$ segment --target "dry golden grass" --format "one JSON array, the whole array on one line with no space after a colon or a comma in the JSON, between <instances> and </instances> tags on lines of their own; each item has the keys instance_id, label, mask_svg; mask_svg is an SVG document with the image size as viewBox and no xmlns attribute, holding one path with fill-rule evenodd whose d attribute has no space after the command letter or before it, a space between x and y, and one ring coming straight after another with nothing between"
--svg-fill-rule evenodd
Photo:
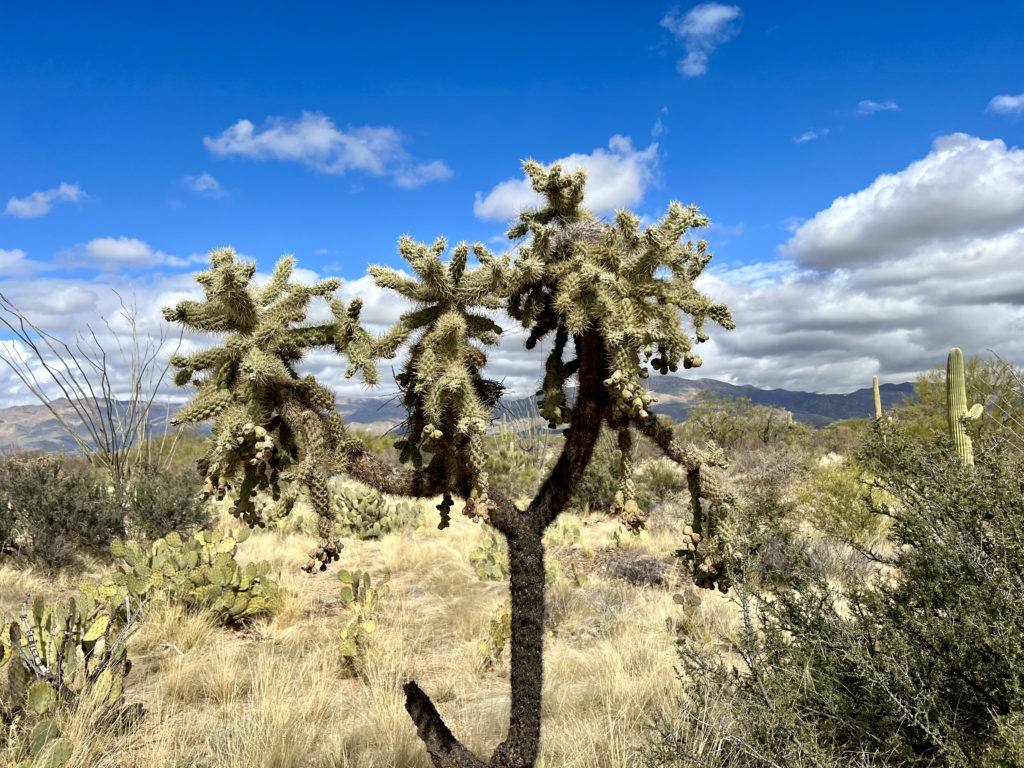
<instances>
[{"instance_id":1,"label":"dry golden grass","mask_svg":"<svg viewBox=\"0 0 1024 768\"><path fill-rule=\"evenodd\" d=\"M86 710L60 716L59 725L76 746L69 768L362 768L387 767L430 768L430 761L404 708L403 682L414 678L433 701L459 740L484 757L505 737L509 708L509 648L490 669L476 650L499 603L509 604L507 583L479 581L468 556L484 539L486 532L453 509L451 528L438 532L439 513L429 507L424 531L392 534L377 542L346 539L341 561L324 574L306 575L299 570L314 537L283 530L258 531L239 547L239 561L270 560L272 574L288 591L280 612L241 631L230 631L172 605L156 605L128 649L135 666L126 683L126 701L142 703L148 713L138 726L124 733L105 728ZM674 644L684 611L671 598L680 586L679 573L670 569L668 587L634 586L595 569L581 588L571 581L549 585L540 768L587 768L639 766L636 749L647 737L653 711L673 712L679 692ZM354 615L339 602L338 567L368 571L374 585L388 573L390 592L373 612L377 625L356 676L347 670L339 650L339 632ZM686 627L697 642L712 643L731 632L737 617L725 595L704 592ZM51 581L32 573L0 568L0 604L10 614L28 590L51 597L72 589L82 574ZM668 516L653 520L646 538L622 537L621 547L670 563L683 525L683 503ZM576 560L609 549L617 522L597 515L565 517L580 526L580 544L549 548L548 561L563 555ZM239 523L224 515L219 524L238 529Z\"/></svg>"}]
</instances>

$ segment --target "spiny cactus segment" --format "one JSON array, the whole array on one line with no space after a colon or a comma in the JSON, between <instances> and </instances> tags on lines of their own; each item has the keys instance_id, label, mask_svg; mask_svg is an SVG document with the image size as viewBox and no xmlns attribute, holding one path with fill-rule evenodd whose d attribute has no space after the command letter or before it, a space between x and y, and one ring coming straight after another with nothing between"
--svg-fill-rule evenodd
<instances>
[{"instance_id":1,"label":"spiny cactus segment","mask_svg":"<svg viewBox=\"0 0 1024 768\"><path fill-rule=\"evenodd\" d=\"M199 465L207 477L204 493L222 499L229 490L236 493L232 511L249 525L266 525L265 518L288 514L297 498L296 485L305 485L325 530L329 528L331 511L325 485L330 469L344 464L346 449L345 428L335 409L333 393L309 376L300 379L294 367L311 348L330 347L349 358L348 377L359 371L368 385L378 381L374 358L394 356L396 337L374 338L359 325L361 301L344 302L332 296L341 281L330 278L307 286L290 281L295 259L288 255L280 260L266 286L251 285L255 264L238 262L231 247L210 251L210 269L195 278L205 291L205 302L184 301L163 310L166 319L199 331L229 335L222 346L171 359L179 386L190 382L199 387L192 401L173 418L172 425L214 419L215 444ZM328 324L305 326L308 302L316 296L328 300L333 318ZM270 508L256 507L257 492L269 490L277 506ZM290 489L283 493L281 483L286 480Z\"/></svg>"},{"instance_id":2,"label":"spiny cactus segment","mask_svg":"<svg viewBox=\"0 0 1024 768\"><path fill-rule=\"evenodd\" d=\"M479 372L487 361L482 346L495 345L503 330L481 311L501 309L499 288L507 270L508 256L498 260L482 244L459 243L447 265L441 259L448 242L440 237L430 247L403 236L398 247L418 279L410 278L388 267L371 266L369 270L377 285L394 291L415 303L416 309L403 315L391 333L401 342L418 333L402 372L396 376L408 414L408 436L396 444L403 461L421 467L423 452L432 453L443 465L445 473L454 482L460 465L467 465L473 476L473 493L463 512L475 520L486 519L491 506L488 496L488 481L481 439L504 388L497 382L484 379ZM466 267L470 249L481 265L471 270ZM442 528L448 518L442 509Z\"/></svg>"},{"instance_id":3,"label":"spiny cactus segment","mask_svg":"<svg viewBox=\"0 0 1024 768\"><path fill-rule=\"evenodd\" d=\"M565 407L564 382L577 370L578 361L562 362L569 334L576 336L592 328L601 330L614 370L605 383L618 409L643 419L653 399L640 381L648 376L647 363L663 374L677 369L680 362L687 368L699 366L702 360L692 352L693 341L680 325L679 309L691 316L697 344L708 339L702 327L708 318L727 329L735 327L725 304L713 304L692 285L710 259L706 242L680 244L679 240L688 229L706 226L709 220L693 206L685 207L673 201L664 220L641 230L637 216L620 210L613 224L598 221L582 206L585 175L582 171L564 175L558 163L546 169L531 160L523 164L534 190L544 196L545 204L538 210L523 213L507 235L515 241L530 234L530 240L522 245L507 282L509 314L531 330L527 343L529 349L550 332L556 333L540 395L540 412L553 426L571 420L571 410Z\"/></svg>"}]
</instances>

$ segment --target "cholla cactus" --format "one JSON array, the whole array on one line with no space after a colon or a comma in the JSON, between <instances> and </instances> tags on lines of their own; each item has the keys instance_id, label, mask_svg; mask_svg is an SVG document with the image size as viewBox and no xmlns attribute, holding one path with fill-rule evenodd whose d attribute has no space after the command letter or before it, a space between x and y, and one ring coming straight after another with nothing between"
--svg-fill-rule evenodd
<instances>
[{"instance_id":1,"label":"cholla cactus","mask_svg":"<svg viewBox=\"0 0 1024 768\"><path fill-rule=\"evenodd\" d=\"M554 344L547 360L539 410L552 427L572 420L572 409L568 407L564 383L579 370L579 358L564 362L566 343L591 329L599 333L612 369L604 382L614 407L608 424L617 430L623 454L620 486L615 506L624 525L637 534L644 523L630 478L632 442L628 434L632 421L647 419L654 399L642 382L650 374L646 363L662 374L701 365L701 358L692 352L694 341L680 325L679 310L691 317L697 344L708 339L702 327L709 318L728 330L735 327L726 305L712 303L692 285L711 258L706 241L680 243L688 229L706 226L709 220L693 206L685 207L673 201L664 220L641 231L637 216L620 210L613 224L598 221L582 205L585 175L581 170L565 176L557 163L548 170L530 160L523 164L535 190L545 197L546 205L537 211L523 213L507 235L514 240L530 234L531 240L522 246L508 281L508 313L531 330L526 347L531 348L547 334L555 332Z\"/></svg>"},{"instance_id":2,"label":"cholla cactus","mask_svg":"<svg viewBox=\"0 0 1024 768\"><path fill-rule=\"evenodd\" d=\"M346 442L344 427L334 407L334 394L311 377L299 378L294 366L310 348L330 346L349 359L348 377L359 371L368 385L378 381L373 357L394 355L395 340L375 339L359 326L360 300L346 304L332 296L341 281L332 278L307 286L289 281L295 262L291 256L282 257L265 287L250 285L256 265L237 261L230 246L210 252L211 269L196 276L206 295L205 302L185 301L164 310L165 318L199 331L229 334L223 346L172 358L177 385L192 383L199 387L193 400L173 417L171 424L214 420L215 445L199 465L207 477L204 492L223 498L228 490L238 491L232 511L249 525L265 525L263 510L255 506L256 491L269 489L280 504L275 514L288 514L296 498L296 485L304 485L322 522L322 538L328 540L332 513L327 485L330 470L344 463ZM308 303L314 296L328 299L334 320L330 323L304 327ZM282 496L281 480L291 480L291 491Z\"/></svg>"},{"instance_id":3,"label":"cholla cactus","mask_svg":"<svg viewBox=\"0 0 1024 768\"><path fill-rule=\"evenodd\" d=\"M379 286L393 290L417 304L417 309L403 315L391 336L402 341L419 332L402 372L395 378L404 393L403 403L408 411L408 436L397 443L402 461L421 466L423 450L433 454L444 475L455 480L462 466L471 471L474 491L464 511L476 521L487 518L490 508L487 477L481 439L504 387L497 382L484 379L479 372L486 362L486 354L473 342L494 346L503 330L488 317L474 309L495 310L502 306L498 291L507 269L508 257L498 260L478 242L471 247L481 266L466 270L470 246L460 242L447 265L440 260L448 244L441 237L429 247L403 236L398 248L420 280L409 278L388 267L372 266L369 271ZM451 497L447 494L439 508L442 514L441 529L447 526Z\"/></svg>"},{"instance_id":4,"label":"cholla cactus","mask_svg":"<svg viewBox=\"0 0 1024 768\"><path fill-rule=\"evenodd\" d=\"M424 499L441 495L442 529L457 495L466 501L464 512L476 521L484 519L507 539L511 610L498 629L511 645L511 698L509 735L486 763L457 741L428 697L413 680L405 683L406 706L436 765L531 767L536 763L540 738L545 569L543 533L568 506L590 460L603 426L617 433L623 454L616 508L623 523L636 535L645 524L632 481L634 434L638 431L687 471L695 518L688 538L699 584L728 589L713 511L729 501L711 468L722 457L679 444L651 410L654 400L643 383L651 367L662 373L701 365L693 346L708 339L703 327L709 319L728 330L734 327L728 308L703 296L693 285L710 259L705 242L680 241L689 229L708 224L695 207L672 202L663 221L642 229L636 216L623 210L610 222L600 221L582 207L586 175L528 162L523 167L544 202L540 210L524 212L507 234L521 245L516 256L495 257L480 245L459 244L449 262L440 260L448 244L442 238L430 246L403 237L398 248L416 275L411 278L383 266L370 269L378 285L397 291L416 305L386 336L375 340L358 327L358 306L331 303L335 322L314 328L290 328L305 317L305 304L312 295L329 296L336 282L305 288L287 283L287 268L262 291L248 287L252 266L236 264L229 249L211 255L212 271L199 276L208 296L204 304L184 302L167 315L200 329L231 334L225 347L178 361L181 384L196 371L207 372L194 403L183 416L214 419L218 444L208 461L211 488L241 473L241 510L258 520L249 497L260 487L275 489L279 473L289 472L306 485L318 512L329 508L322 468L331 466L378 491ZM484 377L485 348L496 343L501 330L486 313L503 310L528 330L528 350L550 334L553 338L540 391L540 411L552 427L567 424L562 452L526 510L489 486L481 438L504 387ZM411 468L395 470L348 440L327 391L314 382L299 380L292 366L307 348L332 345L350 358L349 374L361 369L370 382L374 357L390 357L409 340L409 357L397 379L408 414L408 435L396 445ZM373 629L348 627L349 652ZM576 378L575 399L570 403L566 383ZM471 249L480 266L467 269ZM693 324L692 334L682 327L683 315Z\"/></svg>"}]
</instances>

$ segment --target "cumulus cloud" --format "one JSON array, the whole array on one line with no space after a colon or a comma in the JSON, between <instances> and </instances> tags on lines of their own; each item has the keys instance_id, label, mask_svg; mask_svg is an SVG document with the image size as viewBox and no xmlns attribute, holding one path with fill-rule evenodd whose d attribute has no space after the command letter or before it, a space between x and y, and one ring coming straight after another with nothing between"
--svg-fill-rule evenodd
<instances>
[{"instance_id":1,"label":"cumulus cloud","mask_svg":"<svg viewBox=\"0 0 1024 768\"><path fill-rule=\"evenodd\" d=\"M677 62L677 70L685 77L696 77L706 73L709 56L719 44L726 42L739 33L738 22L742 15L740 7L720 4L716 2L701 3L680 16L679 8L672 8L660 22L661 26L669 30L686 51L686 56Z\"/></svg>"},{"instance_id":2,"label":"cumulus cloud","mask_svg":"<svg viewBox=\"0 0 1024 768\"><path fill-rule=\"evenodd\" d=\"M884 382L908 381L921 371L943 365L950 346L960 346L968 356L985 355L988 348L1019 365L1024 364L1024 200L1020 152L998 142L957 135L940 139L922 158L887 176L884 190L876 183L838 199L851 201L847 221L833 221L835 203L805 221L787 220L794 235L782 249L784 258L760 262L721 264L714 259L696 285L713 300L728 303L738 327L729 333L710 325L711 340L699 348L705 365L684 375L688 378L710 378L768 388L840 393L868 387L874 374ZM42 327L66 339L102 314L115 317L118 307L112 288L135 294L141 311L140 329L154 338L163 324L160 307L203 295L191 275L164 276L129 287L112 278L74 281L43 276L32 280L13 280L2 291ZM545 346L528 353L523 347L524 332L512 321L496 312L495 319L505 330L497 346L488 350L487 376L502 379L514 394L530 394L542 376ZM344 379L345 361L326 350L309 355L299 366L299 374L312 373L342 396L389 396L397 391L390 374L401 369L402 358L381 363L381 387L367 391L357 379ZM337 294L346 299L364 297L363 320L371 331L382 332L412 306L404 300L380 288L368 276L344 282ZM973 198L1017 201L1016 214L1008 202L999 215L979 223ZM0 405L32 401L12 390L11 376L0 370ZM208 347L210 337L184 334L183 353ZM327 318L327 304L315 299L311 320ZM324 276L303 268L300 279L309 280ZM180 398L189 392L168 386L167 392ZM836 253L854 254L857 258L836 259ZM256 281L269 279L269 264ZM895 209L893 213L879 203L880 196Z\"/></svg>"},{"instance_id":3,"label":"cumulus cloud","mask_svg":"<svg viewBox=\"0 0 1024 768\"><path fill-rule=\"evenodd\" d=\"M731 333L715 332L701 353L705 363L699 375L743 384L842 393L865 387L872 374L891 382L912 380L917 372L942 365L951 346L960 346L969 355L986 355L989 348L1019 365L1024 363L1024 238L1024 162L1018 149L1007 150L1003 143L958 134L937 139L930 153L897 173L881 176L870 187L841 198L806 222L788 221L795 234L780 250L787 258L771 262L721 266L712 263L697 285L731 307L738 328Z\"/></svg>"},{"instance_id":4,"label":"cumulus cloud","mask_svg":"<svg viewBox=\"0 0 1024 768\"><path fill-rule=\"evenodd\" d=\"M227 193L223 190L218 180L204 171L198 176L186 176L181 180L194 191L211 197L218 198L224 197Z\"/></svg>"},{"instance_id":5,"label":"cumulus cloud","mask_svg":"<svg viewBox=\"0 0 1024 768\"><path fill-rule=\"evenodd\" d=\"M607 150L599 147L589 154L574 153L557 161L567 173L581 167L588 173L584 205L596 213L610 212L618 208L635 206L642 201L647 188L654 179L658 161L658 143L651 143L646 149L636 150L627 136L615 135L610 139ZM541 196L533 190L529 178L525 177L500 182L485 197L478 191L475 196L474 213L479 219L506 221L518 215L522 210L539 206L542 201Z\"/></svg>"},{"instance_id":6,"label":"cumulus cloud","mask_svg":"<svg viewBox=\"0 0 1024 768\"><path fill-rule=\"evenodd\" d=\"M1020 114L1024 113L1024 93L1015 96L1007 95L997 95L991 99L987 107L987 111L1003 114Z\"/></svg>"},{"instance_id":7,"label":"cumulus cloud","mask_svg":"<svg viewBox=\"0 0 1024 768\"><path fill-rule=\"evenodd\" d=\"M858 103L856 114L861 115L868 115L883 111L899 111L899 106L892 100L888 100L883 102L879 102L871 100L863 100Z\"/></svg>"},{"instance_id":8,"label":"cumulus cloud","mask_svg":"<svg viewBox=\"0 0 1024 768\"><path fill-rule=\"evenodd\" d=\"M87 195L77 186L61 182L58 188L34 192L23 198L11 197L6 206L5 213L23 219L40 217L46 215L51 209L54 202L59 201L67 201L76 202Z\"/></svg>"},{"instance_id":9,"label":"cumulus cloud","mask_svg":"<svg viewBox=\"0 0 1024 768\"><path fill-rule=\"evenodd\" d=\"M0 248L0 275L7 277L22 277L55 268L51 265L28 259L25 251L18 249L5 250Z\"/></svg>"},{"instance_id":10,"label":"cumulus cloud","mask_svg":"<svg viewBox=\"0 0 1024 768\"><path fill-rule=\"evenodd\" d=\"M122 237L97 237L86 243L77 245L58 254L65 265L71 268L94 268L111 271L127 268L151 268L160 266L183 267L207 262L205 255L193 254L184 258L155 249L149 244L136 238Z\"/></svg>"},{"instance_id":11,"label":"cumulus cloud","mask_svg":"<svg viewBox=\"0 0 1024 768\"><path fill-rule=\"evenodd\" d=\"M1024 222L1024 150L1008 149L1002 139L984 140L960 132L935 139L930 153L898 173L881 175L865 190L839 198L800 227L781 250L805 268L849 267L868 262L877 262L927 244L999 233Z\"/></svg>"},{"instance_id":12,"label":"cumulus cloud","mask_svg":"<svg viewBox=\"0 0 1024 768\"><path fill-rule=\"evenodd\" d=\"M449 178L452 172L440 160L422 164L414 163L403 145L404 139L399 130L389 126L364 126L340 131L330 118L320 113L304 111L298 121L277 117L269 117L260 131L250 120L243 119L230 126L215 138L204 137L203 143L210 152L218 156L235 156L261 160L272 159L303 164L320 173L342 175L351 171L367 173L374 176L390 175L398 186L405 188L417 187L432 181Z\"/></svg>"},{"instance_id":13,"label":"cumulus cloud","mask_svg":"<svg viewBox=\"0 0 1024 768\"><path fill-rule=\"evenodd\" d=\"M817 130L808 130L798 136L793 138L794 143L800 144L815 140L815 139L826 136L829 132L828 128Z\"/></svg>"}]
</instances>

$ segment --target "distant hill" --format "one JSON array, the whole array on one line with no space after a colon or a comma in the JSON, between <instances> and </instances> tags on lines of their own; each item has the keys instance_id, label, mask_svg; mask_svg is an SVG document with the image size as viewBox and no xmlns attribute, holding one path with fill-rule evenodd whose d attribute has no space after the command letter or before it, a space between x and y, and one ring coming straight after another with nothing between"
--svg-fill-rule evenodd
<instances>
[{"instance_id":1,"label":"distant hill","mask_svg":"<svg viewBox=\"0 0 1024 768\"><path fill-rule=\"evenodd\" d=\"M740 386L706 378L694 380L671 376L654 376L646 381L657 400L655 410L678 421L684 420L700 391L706 389L724 396L749 399L754 404L783 408L792 412L794 420L819 428L834 421L852 418L870 418L874 412L872 388L864 388L848 394L832 395L777 389L768 390L746 385ZM0 452L8 453L14 450L77 453L79 447L45 406L38 404L0 409ZM405 416L398 397L337 397L336 407L347 423L376 432L383 432L401 424ZM541 424L532 397L504 398L495 413L498 418L503 413L512 418L512 429L519 430L525 428L530 418ZM913 384L882 384L879 389L884 409L913 398ZM154 403L149 422L153 434L163 434L169 419L180 406ZM80 424L71 403L65 399L54 401L54 406L69 423ZM199 433L210 434L210 425L200 425ZM127 411L129 402L118 403L120 413Z\"/></svg>"}]
</instances>

